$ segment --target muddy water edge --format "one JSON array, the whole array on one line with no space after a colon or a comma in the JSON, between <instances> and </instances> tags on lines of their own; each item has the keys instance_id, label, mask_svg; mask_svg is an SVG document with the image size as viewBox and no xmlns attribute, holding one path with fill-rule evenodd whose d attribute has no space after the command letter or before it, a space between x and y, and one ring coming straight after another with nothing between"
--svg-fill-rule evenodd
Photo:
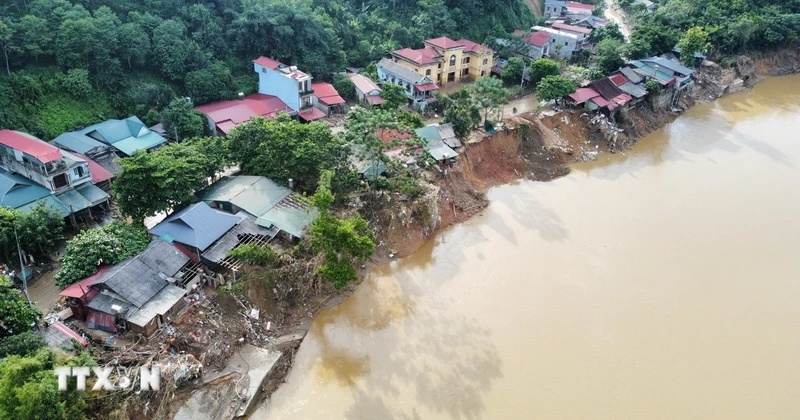
<instances>
[{"instance_id":1,"label":"muddy water edge","mask_svg":"<svg viewBox=\"0 0 800 420\"><path fill-rule=\"evenodd\" d=\"M643 139L625 155L602 155L598 161L574 166L571 174L549 183L523 182L490 189L490 204L479 216L446 230L408 258L375 268L347 301L318 315L298 352L286 383L250 418L259 419L348 419L617 418L792 419L800 416L800 292L795 260L800 246L800 168L800 75L767 80L750 90L695 107L669 125Z\"/></svg>"}]
</instances>

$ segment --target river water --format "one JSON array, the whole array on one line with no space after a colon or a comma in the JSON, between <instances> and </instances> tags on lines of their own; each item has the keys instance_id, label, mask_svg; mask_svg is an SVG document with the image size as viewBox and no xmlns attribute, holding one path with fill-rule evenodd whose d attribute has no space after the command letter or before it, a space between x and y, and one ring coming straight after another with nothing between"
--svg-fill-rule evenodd
<instances>
[{"instance_id":1,"label":"river water","mask_svg":"<svg viewBox=\"0 0 800 420\"><path fill-rule=\"evenodd\" d=\"M761 82L755 89L695 107L672 124L646 137L625 155L603 155L599 161L576 166L571 175L549 183L522 182L490 190L491 205L481 215L445 231L411 257L375 269L348 301L317 316L285 383L252 419L800 419L800 126L800 75Z\"/></svg>"}]
</instances>

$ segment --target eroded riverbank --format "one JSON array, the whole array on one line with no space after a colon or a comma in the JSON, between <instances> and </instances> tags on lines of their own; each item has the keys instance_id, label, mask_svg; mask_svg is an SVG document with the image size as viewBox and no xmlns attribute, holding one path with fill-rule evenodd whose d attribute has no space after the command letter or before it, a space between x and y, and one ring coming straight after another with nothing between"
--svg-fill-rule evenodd
<instances>
[{"instance_id":1,"label":"eroded riverbank","mask_svg":"<svg viewBox=\"0 0 800 420\"><path fill-rule=\"evenodd\" d=\"M791 216L799 204L786 193L799 186L796 165L800 152L790 133L800 127L797 117L798 77L769 80L755 89L694 108L676 122L648 137L626 156L606 154L596 163L578 165L572 175L547 184L526 183L495 188L489 193L493 203L482 216L448 230L407 259L377 268L344 304L320 313L302 347L287 383L274 395L270 409L257 412L255 418L586 418L648 417L752 418L758 412L777 419L800 412L786 397L797 390L798 359L779 349L798 349L796 310L788 304L799 292L789 280L789 256L798 249L798 225ZM760 289L765 277L772 280L768 289Z\"/></svg>"}]
</instances>

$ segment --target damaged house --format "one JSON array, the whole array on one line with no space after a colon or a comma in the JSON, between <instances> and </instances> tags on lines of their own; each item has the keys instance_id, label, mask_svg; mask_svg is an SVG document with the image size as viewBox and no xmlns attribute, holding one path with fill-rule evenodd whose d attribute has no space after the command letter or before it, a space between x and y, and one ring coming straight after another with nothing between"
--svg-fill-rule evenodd
<instances>
[{"instance_id":1,"label":"damaged house","mask_svg":"<svg viewBox=\"0 0 800 420\"><path fill-rule=\"evenodd\" d=\"M191 269L191 262L189 258L168 243L159 239L154 239L142 253L114 266L101 268L96 274L70 286L60 293L68 298L74 314L91 328L116 333L121 326L148 338L170 320L172 315L180 311L190 283L196 278L196 272Z\"/></svg>"}]
</instances>

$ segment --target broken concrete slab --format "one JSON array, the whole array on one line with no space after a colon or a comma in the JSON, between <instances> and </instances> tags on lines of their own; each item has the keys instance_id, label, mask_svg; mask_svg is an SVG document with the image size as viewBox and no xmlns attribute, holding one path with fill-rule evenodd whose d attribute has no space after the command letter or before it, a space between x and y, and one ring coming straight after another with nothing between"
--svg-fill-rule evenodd
<instances>
[{"instance_id":1,"label":"broken concrete slab","mask_svg":"<svg viewBox=\"0 0 800 420\"><path fill-rule=\"evenodd\" d=\"M281 352L262 349L249 344L245 344L230 361L235 364L237 360L243 362L244 366L247 370L243 372L245 376L239 385L239 390L238 394L242 396L242 399L246 399L240 406L236 413L237 417L243 416L250 411L251 405L258 395L260 387L269 377L282 354Z\"/></svg>"}]
</instances>

